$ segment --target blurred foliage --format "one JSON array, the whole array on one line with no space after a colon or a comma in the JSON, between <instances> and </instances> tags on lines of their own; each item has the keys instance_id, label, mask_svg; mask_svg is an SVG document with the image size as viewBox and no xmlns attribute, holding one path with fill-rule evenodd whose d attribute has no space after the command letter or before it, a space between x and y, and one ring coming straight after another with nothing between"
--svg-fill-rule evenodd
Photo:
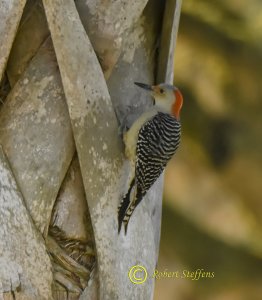
<instances>
[{"instance_id":1,"label":"blurred foliage","mask_svg":"<svg viewBox=\"0 0 262 300\"><path fill-rule=\"evenodd\" d=\"M183 4L175 58L175 85L180 88L184 96L184 104L182 114L182 123L183 129L181 147L166 170L166 178L161 247L160 252L159 269L177 270L201 268L216 272L216 277L208 281L172 280L164 279L157 281L155 299L174 299L178 300L197 299L237 300L252 299L261 299L262 291L262 203L261 199L262 157L262 123L261 80L262 72L262 1L252 0L248 2L243 0L222 1L206 0L185 0Z\"/></svg>"}]
</instances>

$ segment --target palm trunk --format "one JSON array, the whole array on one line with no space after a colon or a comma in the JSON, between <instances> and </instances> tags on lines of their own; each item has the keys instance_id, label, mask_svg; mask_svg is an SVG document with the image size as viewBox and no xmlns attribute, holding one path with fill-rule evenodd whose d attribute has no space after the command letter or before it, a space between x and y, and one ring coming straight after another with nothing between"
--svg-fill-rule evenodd
<instances>
[{"instance_id":1,"label":"palm trunk","mask_svg":"<svg viewBox=\"0 0 262 300\"><path fill-rule=\"evenodd\" d=\"M18 195L13 205L21 209L22 222L28 225L32 233L27 244L20 249L14 241L18 242L29 233L24 226L18 231L0 231L1 239L5 241L0 247L1 252L6 253L0 264L0 282L6 299L12 295L26 299L52 299L56 299L153 299L154 281L152 275L157 262L160 234L163 177L159 179L135 213L130 223L127 235L117 233L117 206L127 189L129 166L123 155L123 146L118 128L121 123L129 127L137 116L150 105L150 99L142 97L133 85L133 81L153 82L157 80L171 83L173 79L173 55L181 5L181 1L168 0L164 2L155 0L117 1L106 3L101 0L79 1L43 0L43 7L40 1L27 1L22 19L16 32L22 12L22 0L11 9L16 11L6 15L11 21L8 35L1 22L1 29L8 38L1 62L1 74L7 74L10 91L0 111L0 141L7 158L1 155L1 165L3 176L9 176L10 180L0 185L1 222L9 228L16 228L16 213L5 219L6 211L14 211L4 205L6 200L5 189ZM144 283L130 288L129 269L135 265L143 265L149 275ZM5 271L2 267L14 256L14 272ZM50 256L40 253L45 245ZM162 29L161 45L158 49ZM10 168L6 166L9 160ZM6 286L8 280L12 283Z\"/></svg>"}]
</instances>

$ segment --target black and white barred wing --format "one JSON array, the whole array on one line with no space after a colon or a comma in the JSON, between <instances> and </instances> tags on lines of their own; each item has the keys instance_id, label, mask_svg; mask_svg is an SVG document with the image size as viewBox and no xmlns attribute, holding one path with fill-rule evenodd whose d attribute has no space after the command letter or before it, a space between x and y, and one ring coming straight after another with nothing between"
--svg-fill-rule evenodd
<instances>
[{"instance_id":1,"label":"black and white barred wing","mask_svg":"<svg viewBox=\"0 0 262 300\"><path fill-rule=\"evenodd\" d=\"M153 184L161 174L168 162L174 154L179 145L180 140L181 128L180 122L178 122L175 118L168 114L163 113L159 113L148 121L140 130L137 146L136 173L136 184L141 196L145 195L147 191Z\"/></svg>"}]
</instances>

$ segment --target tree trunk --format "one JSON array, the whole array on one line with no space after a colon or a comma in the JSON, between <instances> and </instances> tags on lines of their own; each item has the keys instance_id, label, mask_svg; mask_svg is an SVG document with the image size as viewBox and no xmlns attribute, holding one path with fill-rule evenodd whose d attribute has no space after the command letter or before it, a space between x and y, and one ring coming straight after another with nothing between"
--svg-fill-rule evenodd
<instances>
[{"instance_id":1,"label":"tree trunk","mask_svg":"<svg viewBox=\"0 0 262 300\"><path fill-rule=\"evenodd\" d=\"M160 234L162 198L162 176L150 190L130 221L127 235L117 233L117 207L126 191L129 180L129 165L124 156L119 126L130 127L133 121L151 104L151 100L143 95L133 85L134 81L153 83L157 81L173 82L173 56L182 0L159 1L155 0L123 0L108 2L100 0L42 0L14 1L0 0L0 52L1 97L0 126L0 143L3 149L0 153L0 220L1 224L0 235L0 298L39 299L152 299L154 287L153 272L157 262ZM141 264L146 270L149 278L142 284L132 284L128 275L130 267Z\"/></svg>"}]
</instances>

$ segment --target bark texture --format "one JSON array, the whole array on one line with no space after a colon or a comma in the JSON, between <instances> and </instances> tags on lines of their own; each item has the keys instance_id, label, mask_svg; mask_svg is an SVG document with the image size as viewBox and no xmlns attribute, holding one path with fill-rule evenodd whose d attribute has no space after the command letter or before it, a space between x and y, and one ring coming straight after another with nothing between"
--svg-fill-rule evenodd
<instances>
[{"instance_id":1,"label":"bark texture","mask_svg":"<svg viewBox=\"0 0 262 300\"><path fill-rule=\"evenodd\" d=\"M21 193L18 188L15 180L2 149L0 147L0 237L0 297L2 297L4 292L11 291L15 294L19 294L20 299L51 299L51 287L52 279L51 264L45 248L44 240L36 229L24 205L24 201Z\"/></svg>"},{"instance_id":2,"label":"bark texture","mask_svg":"<svg viewBox=\"0 0 262 300\"><path fill-rule=\"evenodd\" d=\"M0 0L0 6L1 10L0 11L0 54L1 52L0 61L0 80L1 80L7 61L17 29L21 18L26 0Z\"/></svg>"}]
</instances>

